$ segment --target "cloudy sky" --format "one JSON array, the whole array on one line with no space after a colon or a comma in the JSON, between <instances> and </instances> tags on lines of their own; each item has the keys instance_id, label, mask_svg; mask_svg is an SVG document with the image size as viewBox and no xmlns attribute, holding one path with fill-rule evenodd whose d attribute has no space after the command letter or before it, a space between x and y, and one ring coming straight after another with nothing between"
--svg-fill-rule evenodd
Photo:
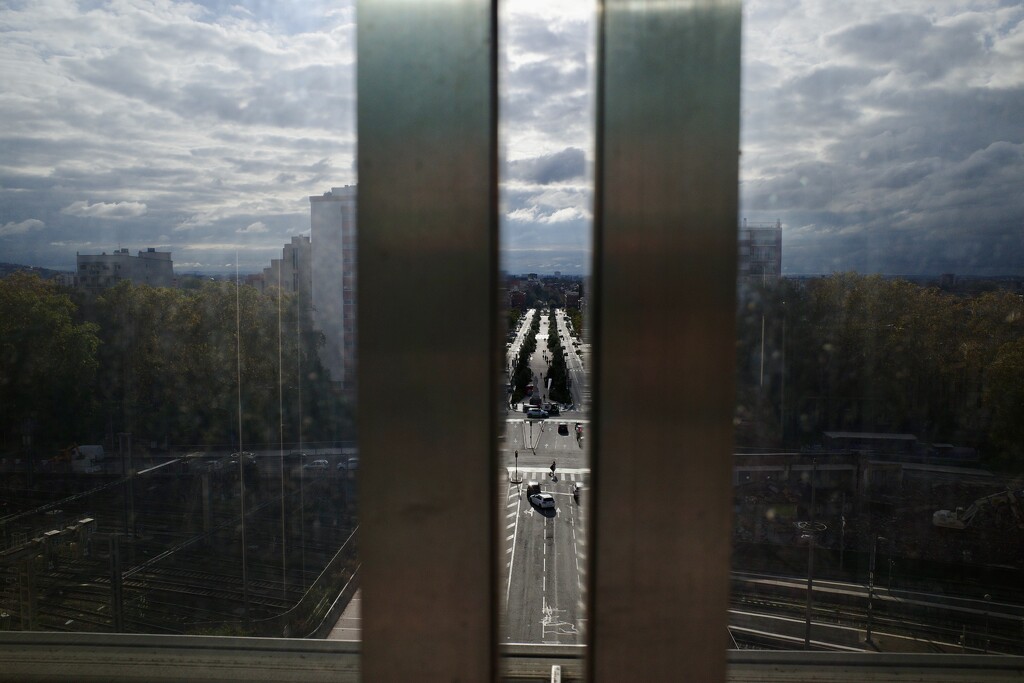
<instances>
[{"instance_id":1,"label":"cloudy sky","mask_svg":"<svg viewBox=\"0 0 1024 683\"><path fill-rule=\"evenodd\" d=\"M354 181L354 20L352 2L93 0L5 0L0 12L0 261L72 269L76 253L155 247L172 250L177 271L233 269L236 250L243 272L263 268L291 235L309 233L309 196ZM748 0L745 4L740 218L784 223L784 271L793 274L854 270L895 274L1024 274L1024 8L1019 0ZM508 271L579 272L588 269L593 137L593 5L583 1L508 0L502 10L503 257Z\"/></svg>"}]
</instances>

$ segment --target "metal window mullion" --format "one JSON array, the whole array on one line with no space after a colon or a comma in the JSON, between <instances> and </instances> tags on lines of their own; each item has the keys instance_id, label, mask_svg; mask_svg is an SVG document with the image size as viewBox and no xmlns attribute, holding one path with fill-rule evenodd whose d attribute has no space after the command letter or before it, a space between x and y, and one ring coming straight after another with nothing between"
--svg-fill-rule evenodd
<instances>
[{"instance_id":1,"label":"metal window mullion","mask_svg":"<svg viewBox=\"0 0 1024 683\"><path fill-rule=\"evenodd\" d=\"M739 103L740 11L736 0L605 1L599 27L595 209L594 394L593 484L594 488L589 665L593 680L725 680L731 511L732 420L734 409L734 334Z\"/></svg>"},{"instance_id":2,"label":"metal window mullion","mask_svg":"<svg viewBox=\"0 0 1024 683\"><path fill-rule=\"evenodd\" d=\"M495 464L497 339L496 106L495 8L490 1L423 1L373 0L358 4L358 305L358 418L362 468L360 497L363 616L363 679L370 681L480 681L494 678L497 637L494 594L496 554Z\"/></svg>"}]
</instances>

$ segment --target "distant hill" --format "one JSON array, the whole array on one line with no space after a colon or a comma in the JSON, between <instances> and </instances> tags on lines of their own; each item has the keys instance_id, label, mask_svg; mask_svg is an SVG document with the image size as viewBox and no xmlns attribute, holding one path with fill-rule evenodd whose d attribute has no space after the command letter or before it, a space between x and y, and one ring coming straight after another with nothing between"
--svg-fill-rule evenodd
<instances>
[{"instance_id":1,"label":"distant hill","mask_svg":"<svg viewBox=\"0 0 1024 683\"><path fill-rule=\"evenodd\" d=\"M63 271L24 265L0 262L0 277L5 277L19 271L25 271L37 274L44 279L52 279L62 273L70 272L72 271Z\"/></svg>"}]
</instances>

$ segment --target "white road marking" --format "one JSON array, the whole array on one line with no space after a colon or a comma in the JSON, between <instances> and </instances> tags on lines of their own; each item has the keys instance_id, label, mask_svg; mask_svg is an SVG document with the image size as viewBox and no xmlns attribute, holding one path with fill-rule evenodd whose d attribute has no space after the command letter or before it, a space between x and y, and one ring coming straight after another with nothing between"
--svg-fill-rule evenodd
<instances>
[{"instance_id":1,"label":"white road marking","mask_svg":"<svg viewBox=\"0 0 1024 683\"><path fill-rule=\"evenodd\" d=\"M511 548L505 553L510 555L508 566L508 575L506 593L506 603L505 608L507 613L511 584L511 580L515 555L514 551L515 547L515 543L518 531L519 516L516 510L511 514L515 515L514 529ZM517 496L515 501L518 506L522 499Z\"/></svg>"}]
</instances>

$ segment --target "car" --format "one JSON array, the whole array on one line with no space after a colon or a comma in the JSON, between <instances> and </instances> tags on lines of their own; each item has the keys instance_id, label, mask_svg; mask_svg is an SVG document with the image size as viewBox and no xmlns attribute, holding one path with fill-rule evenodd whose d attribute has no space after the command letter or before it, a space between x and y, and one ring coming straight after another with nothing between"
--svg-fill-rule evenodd
<instances>
[{"instance_id":1,"label":"car","mask_svg":"<svg viewBox=\"0 0 1024 683\"><path fill-rule=\"evenodd\" d=\"M528 497L530 497L541 492L540 485L538 481L529 481L527 487L526 492Z\"/></svg>"},{"instance_id":2,"label":"car","mask_svg":"<svg viewBox=\"0 0 1024 683\"><path fill-rule=\"evenodd\" d=\"M318 459L303 465L303 469L312 470L327 470L329 466L328 460L324 459Z\"/></svg>"},{"instance_id":3,"label":"car","mask_svg":"<svg viewBox=\"0 0 1024 683\"><path fill-rule=\"evenodd\" d=\"M555 507L555 501L553 495L546 493L538 493L530 496L530 502L537 507L542 509Z\"/></svg>"},{"instance_id":4,"label":"car","mask_svg":"<svg viewBox=\"0 0 1024 683\"><path fill-rule=\"evenodd\" d=\"M245 464L249 465L256 464L256 458L254 453L250 452L235 452L230 455L232 464L237 464L241 456L244 460Z\"/></svg>"},{"instance_id":5,"label":"car","mask_svg":"<svg viewBox=\"0 0 1024 683\"><path fill-rule=\"evenodd\" d=\"M572 488L572 494L576 502L578 503L581 492L583 489L583 484L579 482L574 482Z\"/></svg>"},{"instance_id":6,"label":"car","mask_svg":"<svg viewBox=\"0 0 1024 683\"><path fill-rule=\"evenodd\" d=\"M568 425L566 422L559 422L557 430L559 435L566 436L569 434Z\"/></svg>"},{"instance_id":7,"label":"car","mask_svg":"<svg viewBox=\"0 0 1024 683\"><path fill-rule=\"evenodd\" d=\"M346 460L342 460L342 461L338 463L337 468L339 471L344 470L357 470L359 467L359 457L351 457Z\"/></svg>"},{"instance_id":8,"label":"car","mask_svg":"<svg viewBox=\"0 0 1024 683\"><path fill-rule=\"evenodd\" d=\"M560 410L557 404L548 404L543 408L548 414L550 416L559 415Z\"/></svg>"},{"instance_id":9,"label":"car","mask_svg":"<svg viewBox=\"0 0 1024 683\"><path fill-rule=\"evenodd\" d=\"M225 465L225 459L215 459L207 457L201 462L201 467L206 469L208 471L220 471L224 469Z\"/></svg>"},{"instance_id":10,"label":"car","mask_svg":"<svg viewBox=\"0 0 1024 683\"><path fill-rule=\"evenodd\" d=\"M527 417L533 419L544 419L548 417L548 413L544 410L539 408L530 408L527 412Z\"/></svg>"}]
</instances>

